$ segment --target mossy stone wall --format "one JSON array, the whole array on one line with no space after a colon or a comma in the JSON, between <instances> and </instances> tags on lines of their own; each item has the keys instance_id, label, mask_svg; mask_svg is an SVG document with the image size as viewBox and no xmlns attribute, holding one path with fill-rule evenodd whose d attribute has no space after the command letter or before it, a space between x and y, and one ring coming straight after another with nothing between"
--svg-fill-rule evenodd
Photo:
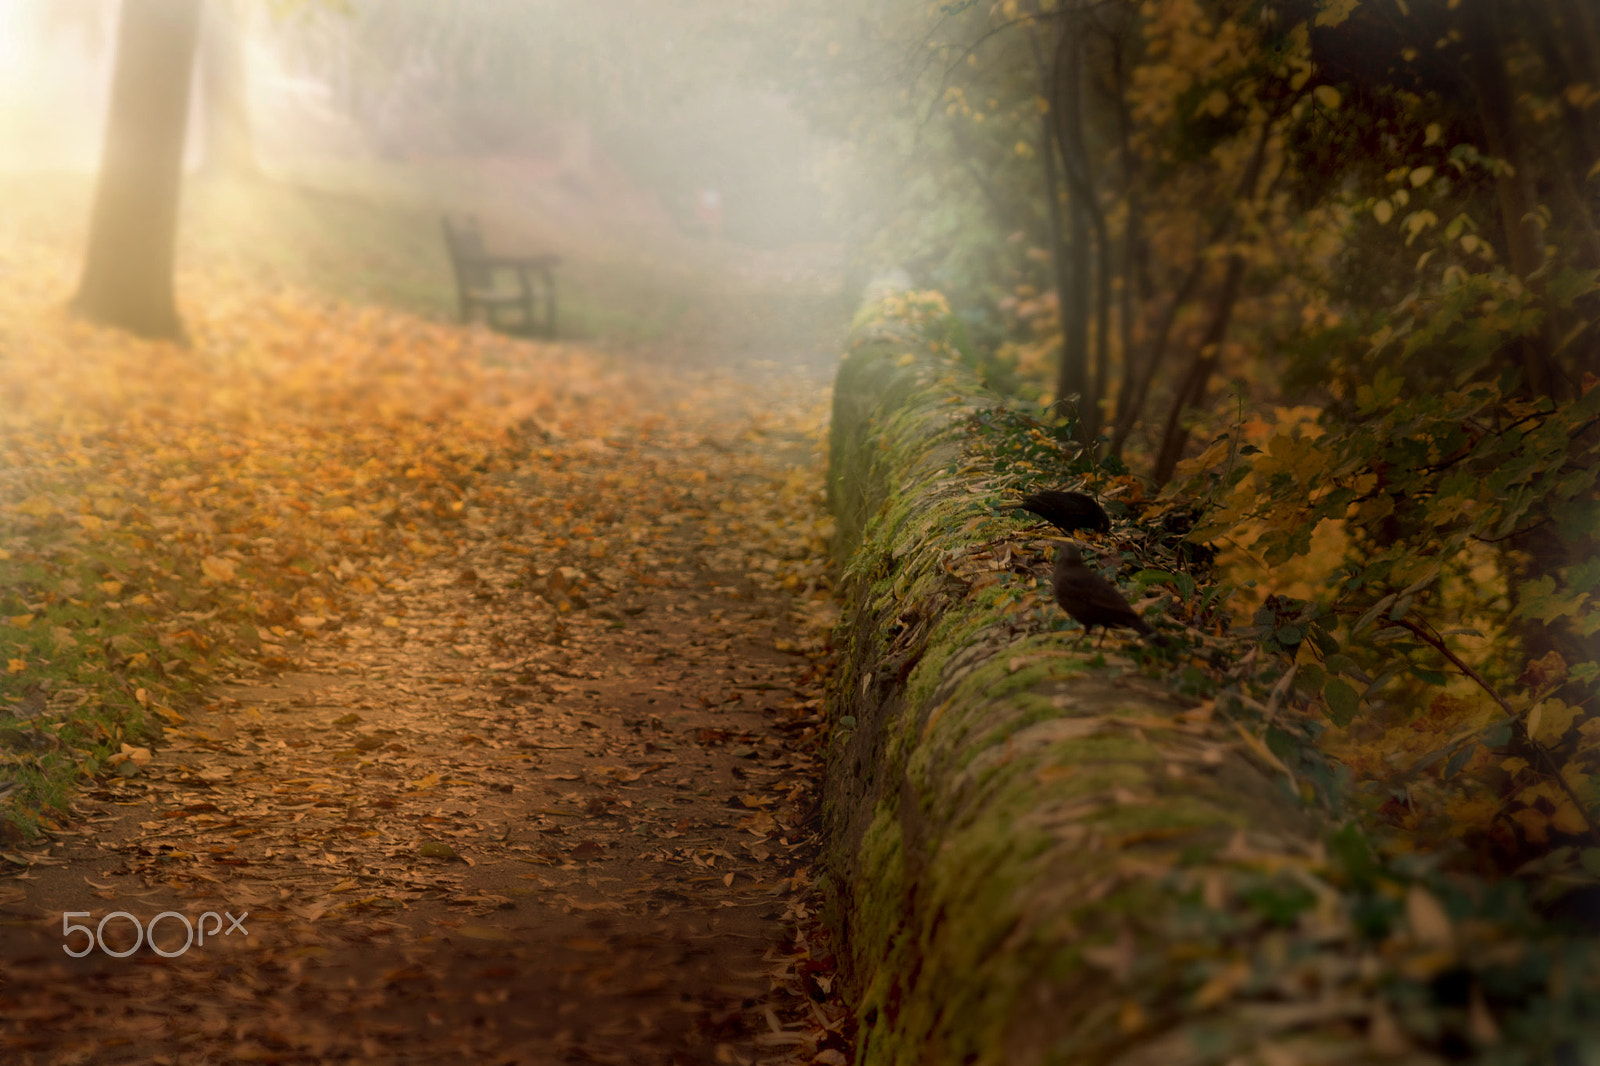
<instances>
[{"instance_id":1,"label":"mossy stone wall","mask_svg":"<svg viewBox=\"0 0 1600 1066\"><path fill-rule=\"evenodd\" d=\"M1078 636L1018 616L1000 585L973 579L963 565L1018 522L997 509L987 469L965 458L969 415L993 401L962 368L889 339L860 343L839 368L835 398L828 496L838 520L843 602L825 801L831 915L858 1003L862 1065L1287 1062L1258 1055L1314 1042L1319 1062L1372 1061L1350 1001L1309 1002L1276 990L1293 968L1282 922L1302 923L1322 900L1287 909L1237 904L1244 892L1296 899L1325 829L1303 809L1283 775L1206 706L1187 706L1133 671L1125 658L1073 647Z\"/></svg>"}]
</instances>

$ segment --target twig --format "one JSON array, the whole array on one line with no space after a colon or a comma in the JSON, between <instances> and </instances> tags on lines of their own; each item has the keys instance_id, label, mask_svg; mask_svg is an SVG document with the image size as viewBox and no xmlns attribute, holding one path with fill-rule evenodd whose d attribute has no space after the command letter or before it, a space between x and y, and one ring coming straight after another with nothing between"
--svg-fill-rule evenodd
<instances>
[{"instance_id":1,"label":"twig","mask_svg":"<svg viewBox=\"0 0 1600 1066\"><path fill-rule=\"evenodd\" d=\"M1600 845L1600 828L1583 802L1561 773L1547 749L1536 741L1528 731L1524 719L1479 673L1447 647L1441 637L1406 618L1398 620L1387 620L1384 624L1404 628L1436 650L1495 701L1507 714L1513 727L1534 751L1545 771L1567 795L1583 819L1596 843Z\"/></svg>"}]
</instances>

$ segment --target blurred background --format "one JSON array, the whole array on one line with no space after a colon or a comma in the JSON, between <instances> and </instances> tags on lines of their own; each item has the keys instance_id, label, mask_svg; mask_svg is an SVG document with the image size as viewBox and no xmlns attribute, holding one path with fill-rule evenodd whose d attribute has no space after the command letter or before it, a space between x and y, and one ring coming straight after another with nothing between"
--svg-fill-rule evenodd
<instances>
[{"instance_id":1,"label":"blurred background","mask_svg":"<svg viewBox=\"0 0 1600 1066\"><path fill-rule=\"evenodd\" d=\"M812 130L760 67L757 25L708 4L664 6L627 0L400 0L382 3L275 3L208 0L203 9L188 127L178 268L236 271L359 300L378 300L439 317L454 314L454 289L438 230L444 211L475 212L496 249L563 255L567 335L649 337L668 327L693 297L671 279L704 267L750 274L821 276L837 267L839 229L825 208L825 183L837 145ZM10 205L0 235L80 252L105 134L121 4L116 0L0 0L0 176Z\"/></svg>"}]
</instances>

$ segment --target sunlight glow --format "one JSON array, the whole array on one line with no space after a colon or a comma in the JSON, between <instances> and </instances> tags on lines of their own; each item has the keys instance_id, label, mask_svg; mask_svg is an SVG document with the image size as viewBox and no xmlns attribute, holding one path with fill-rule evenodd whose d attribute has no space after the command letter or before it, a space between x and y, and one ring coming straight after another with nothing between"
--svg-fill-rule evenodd
<instances>
[{"instance_id":1,"label":"sunlight glow","mask_svg":"<svg viewBox=\"0 0 1600 1066\"><path fill-rule=\"evenodd\" d=\"M0 0L0 170L91 170L98 166L110 72L110 54L115 32L116 4L110 0L75 0L71 3L50 3L43 0Z\"/></svg>"}]
</instances>

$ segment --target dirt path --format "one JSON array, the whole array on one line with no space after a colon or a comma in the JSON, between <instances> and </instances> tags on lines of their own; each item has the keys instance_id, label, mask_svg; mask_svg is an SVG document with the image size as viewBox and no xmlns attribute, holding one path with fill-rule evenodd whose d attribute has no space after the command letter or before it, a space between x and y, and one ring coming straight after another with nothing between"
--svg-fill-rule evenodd
<instances>
[{"instance_id":1,"label":"dirt path","mask_svg":"<svg viewBox=\"0 0 1600 1066\"><path fill-rule=\"evenodd\" d=\"M844 1062L847 1047L810 893L823 630L830 608L823 571L816 432L826 381L816 369L726 362L687 376L651 369L647 358L625 374L642 398L625 418L579 439L533 419L524 426L518 455L469 491L448 545L402 575L366 582L347 560L329 568L348 594L342 608L307 617L286 609L209 689L207 706L174 722L150 762L79 795L75 819L0 888L0 1060L8 1064L273 1062L474 1063ZM119 910L147 925L166 910L199 924L207 938L185 949L184 922L169 915L134 952L134 923L110 918L94 951L72 960L87 934L63 934L63 920L94 925Z\"/></svg>"}]
</instances>

